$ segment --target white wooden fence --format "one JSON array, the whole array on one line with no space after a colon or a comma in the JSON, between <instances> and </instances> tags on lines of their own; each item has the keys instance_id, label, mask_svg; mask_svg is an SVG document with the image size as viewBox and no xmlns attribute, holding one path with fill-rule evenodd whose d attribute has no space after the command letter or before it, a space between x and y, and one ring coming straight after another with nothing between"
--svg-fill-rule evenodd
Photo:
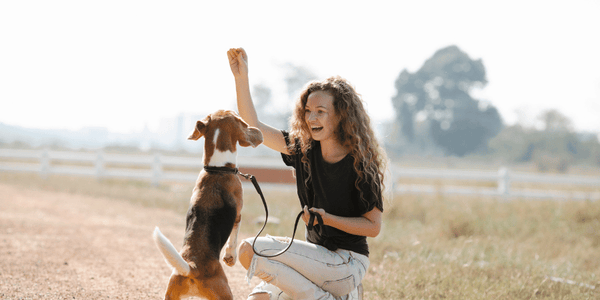
<instances>
[{"instance_id":1,"label":"white wooden fence","mask_svg":"<svg viewBox=\"0 0 600 300\"><path fill-rule=\"evenodd\" d=\"M434 193L468 195L483 195L507 198L534 198L568 200L600 200L600 178L587 176L557 175L549 175L513 172L504 167L497 171L449 170L404 168L395 166L392 170L393 188L398 193ZM151 155L131 155L106 153L102 151L92 152L69 152L65 151L0 149L0 172L24 172L37 173L44 177L53 174L83 176L91 176L99 178L123 178L141 180L150 180L154 185L166 181L195 181L202 164L200 153L197 157L180 157L157 154ZM468 186L428 185L413 185L401 184L405 178L415 178L439 180L454 180L496 182L496 187L490 188ZM238 157L239 168L249 168L279 170L288 168L278 159L259 157ZM567 190L527 190L510 188L513 182L539 183L549 185L572 186Z\"/></svg>"},{"instance_id":2,"label":"white wooden fence","mask_svg":"<svg viewBox=\"0 0 600 300\"><path fill-rule=\"evenodd\" d=\"M43 177L50 175L62 175L91 176L99 178L120 178L140 180L150 180L154 184L158 184L163 181L195 181L203 165L200 153L197 157L186 157L168 156L159 154L147 155L115 154L101 151L93 152L77 152L42 150L24 150L0 149L0 172L25 172L38 173ZM246 167L276 169L284 169L287 167L281 163L275 164L273 159L256 157L240 157L237 162L242 166Z\"/></svg>"},{"instance_id":3,"label":"white wooden fence","mask_svg":"<svg viewBox=\"0 0 600 300\"><path fill-rule=\"evenodd\" d=\"M566 200L590 200L594 201L600 199L600 177L565 175L536 174L530 173L512 172L508 169L503 167L496 172L490 171L450 170L394 168L393 172L394 182L402 182L403 178L443 179L472 181L497 182L495 188L441 185L436 186L426 185L398 185L394 188L397 192L408 193L429 193L495 196L505 198L532 198ZM557 186L557 189L516 189L511 187L514 182L527 183L537 183L550 186Z\"/></svg>"}]
</instances>

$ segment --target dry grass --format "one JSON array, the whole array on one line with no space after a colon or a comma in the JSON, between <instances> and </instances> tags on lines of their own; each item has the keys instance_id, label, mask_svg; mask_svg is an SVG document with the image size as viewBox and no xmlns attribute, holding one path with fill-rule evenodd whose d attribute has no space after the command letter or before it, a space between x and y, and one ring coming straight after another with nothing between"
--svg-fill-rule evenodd
<instances>
[{"instance_id":1,"label":"dry grass","mask_svg":"<svg viewBox=\"0 0 600 300\"><path fill-rule=\"evenodd\" d=\"M371 299L429 298L474 299L584 299L600 297L600 290L552 281L546 278L553 277L562 278L593 286L599 283L596 275L600 270L600 203L533 201L516 201L506 202L482 198L432 197L404 196L388 205L385 215L385 229L382 235L369 243L373 249L371 272L365 283Z\"/></svg>"},{"instance_id":2,"label":"dry grass","mask_svg":"<svg viewBox=\"0 0 600 300\"><path fill-rule=\"evenodd\" d=\"M368 240L372 251L370 272L364 282L367 299L426 299L430 298L461 299L594 299L600 297L600 282L596 275L600 273L600 202L562 202L527 200L504 201L492 198L431 195L398 195L385 204L384 229L377 238ZM139 182L51 176L44 180L35 175L0 174L1 182L29 188L105 196L133 202L145 206L170 208L184 215L193 184L164 184L156 188L145 182ZM294 220L300 208L293 190L262 188L269 203L270 215L281 219L281 225L269 225L265 231L272 235L291 235ZM264 215L261 201L255 191L246 189L242 230L247 235L254 235L262 225L253 221ZM300 229L296 237L303 238L305 232ZM554 278L562 278L573 282L559 282Z\"/></svg>"}]
</instances>

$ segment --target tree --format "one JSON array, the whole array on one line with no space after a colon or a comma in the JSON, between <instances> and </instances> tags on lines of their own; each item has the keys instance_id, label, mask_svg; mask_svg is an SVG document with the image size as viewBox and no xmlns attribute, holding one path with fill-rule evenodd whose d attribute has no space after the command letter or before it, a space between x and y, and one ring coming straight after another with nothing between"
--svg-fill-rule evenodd
<instances>
[{"instance_id":1,"label":"tree","mask_svg":"<svg viewBox=\"0 0 600 300\"><path fill-rule=\"evenodd\" d=\"M558 131L563 132L573 132L573 126L571 120L569 119L558 111L557 110L551 109L552 110L547 110L543 112L537 118L541 121L545 131L554 132Z\"/></svg>"},{"instance_id":2,"label":"tree","mask_svg":"<svg viewBox=\"0 0 600 300\"><path fill-rule=\"evenodd\" d=\"M473 60L456 46L450 46L437 51L416 73L412 74L405 69L400 74L395 83L397 93L392 99L393 105L396 111L396 121L400 125L403 138L407 140L409 144L414 144L418 127L427 128L426 132L419 132L425 135L448 154L462 156L486 145L488 140L498 134L502 127L502 122L497 109L487 102L474 99L470 96L471 90L476 87L484 87L487 83L485 76L485 69L481 60Z\"/></svg>"},{"instance_id":3,"label":"tree","mask_svg":"<svg viewBox=\"0 0 600 300\"><path fill-rule=\"evenodd\" d=\"M528 127L518 124L504 128L497 136L490 140L488 146L490 151L495 157L518 163L532 163L537 166L539 171L548 171L555 170L561 172L566 172L571 164L578 161L595 164L598 160L597 152L598 146L598 139L576 134L573 130L571 120L556 110L547 110L536 117L542 122L543 128L539 129L533 126Z\"/></svg>"}]
</instances>

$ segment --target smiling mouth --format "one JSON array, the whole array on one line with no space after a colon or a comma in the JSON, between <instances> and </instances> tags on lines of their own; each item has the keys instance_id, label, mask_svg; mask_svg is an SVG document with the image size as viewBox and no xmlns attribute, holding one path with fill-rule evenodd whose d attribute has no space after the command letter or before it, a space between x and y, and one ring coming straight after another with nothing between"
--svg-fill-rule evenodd
<instances>
[{"instance_id":1,"label":"smiling mouth","mask_svg":"<svg viewBox=\"0 0 600 300\"><path fill-rule=\"evenodd\" d=\"M311 128L312 132L316 133L322 131L323 129L323 127L313 127Z\"/></svg>"}]
</instances>

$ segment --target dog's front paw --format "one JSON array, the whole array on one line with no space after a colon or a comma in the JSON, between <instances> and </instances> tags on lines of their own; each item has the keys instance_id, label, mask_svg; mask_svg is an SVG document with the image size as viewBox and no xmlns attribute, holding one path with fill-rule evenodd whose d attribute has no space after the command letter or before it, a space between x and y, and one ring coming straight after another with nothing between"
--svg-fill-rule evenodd
<instances>
[{"instance_id":1,"label":"dog's front paw","mask_svg":"<svg viewBox=\"0 0 600 300\"><path fill-rule=\"evenodd\" d=\"M228 244L225 248L225 252L223 257L222 259L225 263L227 265L231 267L235 265L237 258L237 253L236 248Z\"/></svg>"},{"instance_id":2,"label":"dog's front paw","mask_svg":"<svg viewBox=\"0 0 600 300\"><path fill-rule=\"evenodd\" d=\"M230 267L232 267L235 265L236 261L236 256L229 253L226 253L222 259L224 263Z\"/></svg>"}]
</instances>

